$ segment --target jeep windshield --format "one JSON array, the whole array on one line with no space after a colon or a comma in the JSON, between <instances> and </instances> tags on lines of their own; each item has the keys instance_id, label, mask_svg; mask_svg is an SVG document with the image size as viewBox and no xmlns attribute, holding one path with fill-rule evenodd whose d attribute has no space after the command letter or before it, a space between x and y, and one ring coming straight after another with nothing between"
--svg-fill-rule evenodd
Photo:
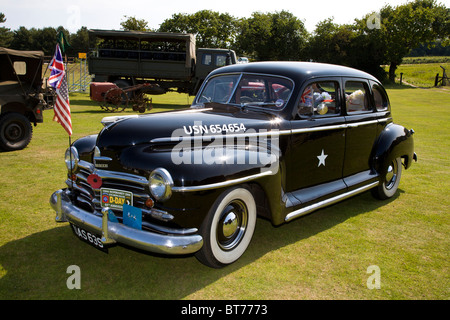
<instances>
[{"instance_id":1,"label":"jeep windshield","mask_svg":"<svg viewBox=\"0 0 450 320\"><path fill-rule=\"evenodd\" d=\"M227 104L244 107L248 106L268 108L276 110L281 110L287 103L290 97L294 85L292 80L285 78L273 76L254 74L224 74L210 78L196 98L192 106L194 107L203 107L205 103L215 102L216 103Z\"/></svg>"}]
</instances>

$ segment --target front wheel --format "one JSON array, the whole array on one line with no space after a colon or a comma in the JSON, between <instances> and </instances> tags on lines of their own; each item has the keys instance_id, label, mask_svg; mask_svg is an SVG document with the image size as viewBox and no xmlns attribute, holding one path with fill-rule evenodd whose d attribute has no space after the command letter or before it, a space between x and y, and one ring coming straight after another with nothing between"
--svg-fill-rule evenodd
<instances>
[{"instance_id":1,"label":"front wheel","mask_svg":"<svg viewBox=\"0 0 450 320\"><path fill-rule=\"evenodd\" d=\"M402 170L402 165L401 158L397 158L392 160L388 166L385 174L380 181L380 183L377 187L373 189L373 194L376 198L381 199L387 199L392 197L397 191L400 181Z\"/></svg>"},{"instance_id":2,"label":"front wheel","mask_svg":"<svg viewBox=\"0 0 450 320\"><path fill-rule=\"evenodd\" d=\"M201 262L210 267L219 268L232 263L239 259L248 247L253 235L256 223L256 205L252 193L248 190L241 187L227 190L217 199L211 208L202 226L200 232L204 240L203 248L195 255Z\"/></svg>"}]
</instances>

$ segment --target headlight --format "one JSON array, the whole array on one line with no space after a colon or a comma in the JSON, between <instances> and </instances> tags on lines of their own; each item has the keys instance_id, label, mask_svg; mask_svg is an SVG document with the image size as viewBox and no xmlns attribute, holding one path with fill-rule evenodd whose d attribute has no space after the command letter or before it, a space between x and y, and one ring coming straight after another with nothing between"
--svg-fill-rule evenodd
<instances>
[{"instance_id":1,"label":"headlight","mask_svg":"<svg viewBox=\"0 0 450 320\"><path fill-rule=\"evenodd\" d=\"M150 174L149 181L149 188L151 193L155 199L160 201L164 201L170 198L172 193L173 181L171 176L167 170L162 168L157 168Z\"/></svg>"},{"instance_id":2,"label":"headlight","mask_svg":"<svg viewBox=\"0 0 450 320\"><path fill-rule=\"evenodd\" d=\"M68 148L65 153L65 160L66 166L69 171L74 171L77 169L79 161L79 157L78 152L76 148L72 146L73 147Z\"/></svg>"}]
</instances>

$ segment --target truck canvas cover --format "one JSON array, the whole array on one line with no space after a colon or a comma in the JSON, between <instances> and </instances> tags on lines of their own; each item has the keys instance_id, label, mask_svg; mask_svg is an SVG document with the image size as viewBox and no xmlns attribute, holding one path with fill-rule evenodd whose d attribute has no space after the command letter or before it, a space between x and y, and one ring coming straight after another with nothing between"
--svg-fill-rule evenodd
<instances>
[{"instance_id":1,"label":"truck canvas cover","mask_svg":"<svg viewBox=\"0 0 450 320\"><path fill-rule=\"evenodd\" d=\"M7 95L24 94L24 89L28 90L32 87L39 87L41 83L42 66L44 55L43 51L21 51L0 47L0 95ZM2 105L5 101L1 102Z\"/></svg>"},{"instance_id":2,"label":"truck canvas cover","mask_svg":"<svg viewBox=\"0 0 450 320\"><path fill-rule=\"evenodd\" d=\"M186 68L192 68L192 62L196 63L195 62L196 56L195 47L195 38L193 34L176 33L154 32L132 31L103 30L93 29L89 31L91 45L93 44L92 42L95 38L110 39L137 40L141 43L145 41L150 42L184 42L186 45L186 57L185 61L186 65Z\"/></svg>"}]
</instances>

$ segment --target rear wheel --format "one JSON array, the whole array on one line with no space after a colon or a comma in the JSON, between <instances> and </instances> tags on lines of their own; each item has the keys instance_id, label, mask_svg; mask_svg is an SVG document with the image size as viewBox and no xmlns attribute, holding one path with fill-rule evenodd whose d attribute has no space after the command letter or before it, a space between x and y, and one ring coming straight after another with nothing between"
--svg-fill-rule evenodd
<instances>
[{"instance_id":1,"label":"rear wheel","mask_svg":"<svg viewBox=\"0 0 450 320\"><path fill-rule=\"evenodd\" d=\"M372 190L374 196L380 199L387 199L392 197L397 191L400 181L402 170L402 165L401 158L397 158L392 160L388 166L386 172L385 176L380 180L380 184Z\"/></svg>"},{"instance_id":2,"label":"rear wheel","mask_svg":"<svg viewBox=\"0 0 450 320\"><path fill-rule=\"evenodd\" d=\"M203 248L195 255L201 262L211 267L219 268L232 263L239 259L248 247L253 235L256 223L256 205L253 196L249 190L241 187L225 191L215 202L204 222L200 231L204 241Z\"/></svg>"},{"instance_id":3,"label":"rear wheel","mask_svg":"<svg viewBox=\"0 0 450 320\"><path fill-rule=\"evenodd\" d=\"M0 147L5 150L10 151L19 150L24 148L28 145L31 140L32 136L32 127L30 121L26 117L21 114L17 113L8 113L0 117Z\"/></svg>"}]
</instances>

